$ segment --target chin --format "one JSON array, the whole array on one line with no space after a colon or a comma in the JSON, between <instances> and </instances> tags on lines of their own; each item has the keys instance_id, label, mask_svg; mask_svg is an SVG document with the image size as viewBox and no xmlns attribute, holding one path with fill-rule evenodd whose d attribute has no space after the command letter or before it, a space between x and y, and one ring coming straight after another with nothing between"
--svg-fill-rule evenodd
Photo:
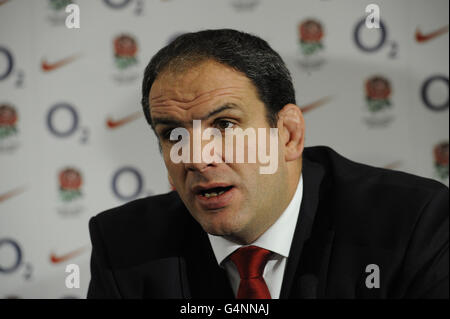
<instances>
[{"instance_id":1,"label":"chin","mask_svg":"<svg viewBox=\"0 0 450 319\"><path fill-rule=\"evenodd\" d=\"M209 234L216 236L228 236L236 232L235 228L231 225L227 225L211 223L205 223L207 224L202 224L202 228Z\"/></svg>"},{"instance_id":2,"label":"chin","mask_svg":"<svg viewBox=\"0 0 450 319\"><path fill-rule=\"evenodd\" d=\"M216 218L205 219L200 223L203 229L208 233L215 236L227 236L232 237L236 234L240 233L243 229L243 225L242 221L230 220L230 216L213 216Z\"/></svg>"}]
</instances>

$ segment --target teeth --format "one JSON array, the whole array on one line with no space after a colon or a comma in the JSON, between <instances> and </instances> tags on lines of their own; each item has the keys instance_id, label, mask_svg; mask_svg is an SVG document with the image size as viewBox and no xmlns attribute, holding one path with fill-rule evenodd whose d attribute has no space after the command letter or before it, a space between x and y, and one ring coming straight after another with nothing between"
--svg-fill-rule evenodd
<instances>
[{"instance_id":1,"label":"teeth","mask_svg":"<svg viewBox=\"0 0 450 319\"><path fill-rule=\"evenodd\" d=\"M218 192L207 192L203 191L202 190L201 195L207 198L214 197L221 195L228 191L230 189L226 189L222 190Z\"/></svg>"},{"instance_id":2,"label":"teeth","mask_svg":"<svg viewBox=\"0 0 450 319\"><path fill-rule=\"evenodd\" d=\"M208 193L204 193L204 195L202 196L208 197L206 198L215 197L224 193L226 191L221 191L218 193L214 192Z\"/></svg>"}]
</instances>

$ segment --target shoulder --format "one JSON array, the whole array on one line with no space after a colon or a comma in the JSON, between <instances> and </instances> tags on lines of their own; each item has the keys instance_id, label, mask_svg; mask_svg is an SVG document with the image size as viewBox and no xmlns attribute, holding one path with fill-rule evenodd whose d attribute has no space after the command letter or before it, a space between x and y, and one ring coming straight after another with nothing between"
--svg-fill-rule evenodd
<instances>
[{"instance_id":1,"label":"shoulder","mask_svg":"<svg viewBox=\"0 0 450 319\"><path fill-rule=\"evenodd\" d=\"M320 146L305 148L304 157L309 160L319 163L325 170L326 176L339 186L344 188L352 188L352 192L368 192L377 190L387 194L394 190L394 195L418 193L426 197L431 196L437 192L444 190L448 191L448 187L438 181L399 171L376 167L358 163L344 157L328 147ZM357 188L353 187L360 186Z\"/></svg>"},{"instance_id":2,"label":"shoulder","mask_svg":"<svg viewBox=\"0 0 450 319\"><path fill-rule=\"evenodd\" d=\"M413 231L419 221L423 223L422 216L434 222L448 218L448 187L434 180L402 172L366 165L352 161L340 155L328 147L313 147L305 149L304 158L319 164L323 167L325 174L322 184L323 198L337 231L341 231L344 237L356 237L363 242L370 236L376 241L388 247L395 246L394 237L403 242ZM435 211L423 213L436 206Z\"/></svg>"},{"instance_id":3,"label":"shoulder","mask_svg":"<svg viewBox=\"0 0 450 319\"><path fill-rule=\"evenodd\" d=\"M132 201L123 205L102 212L90 219L89 228L93 247L99 250L105 250L113 264L120 264L138 260L142 258L149 259L156 258L175 252L179 249L182 234L190 216L188 212L177 193L175 191L165 194L152 196ZM158 244L164 242L163 246Z\"/></svg>"}]
</instances>

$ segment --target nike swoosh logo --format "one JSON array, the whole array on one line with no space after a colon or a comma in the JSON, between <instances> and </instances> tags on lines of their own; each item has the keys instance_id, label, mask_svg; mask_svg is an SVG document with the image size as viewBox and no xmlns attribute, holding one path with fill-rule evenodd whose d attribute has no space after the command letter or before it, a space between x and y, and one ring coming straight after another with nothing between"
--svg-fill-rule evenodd
<instances>
[{"instance_id":1,"label":"nike swoosh logo","mask_svg":"<svg viewBox=\"0 0 450 319\"><path fill-rule=\"evenodd\" d=\"M78 58L78 55L72 55L72 56L65 58L53 63L49 63L48 61L44 60L42 61L41 66L42 71L47 72L49 72L57 69L73 61L77 58Z\"/></svg>"},{"instance_id":2,"label":"nike swoosh logo","mask_svg":"<svg viewBox=\"0 0 450 319\"><path fill-rule=\"evenodd\" d=\"M415 38L417 42L422 43L426 42L443 34L449 31L449 27L448 25L427 34L423 34L417 27L415 34Z\"/></svg>"},{"instance_id":3,"label":"nike swoosh logo","mask_svg":"<svg viewBox=\"0 0 450 319\"><path fill-rule=\"evenodd\" d=\"M327 96L309 104L302 106L300 106L301 111L304 113L306 113L328 102L332 99L331 98L330 96Z\"/></svg>"},{"instance_id":4,"label":"nike swoosh logo","mask_svg":"<svg viewBox=\"0 0 450 319\"><path fill-rule=\"evenodd\" d=\"M79 255L85 250L88 248L85 246L84 246L80 248L72 251L63 255L57 255L53 253L50 254L50 259L51 263L56 264L58 264L73 258Z\"/></svg>"},{"instance_id":5,"label":"nike swoosh logo","mask_svg":"<svg viewBox=\"0 0 450 319\"><path fill-rule=\"evenodd\" d=\"M22 186L14 189L2 194L0 194L0 203L23 192L25 189L26 188Z\"/></svg>"},{"instance_id":6,"label":"nike swoosh logo","mask_svg":"<svg viewBox=\"0 0 450 319\"><path fill-rule=\"evenodd\" d=\"M106 125L109 129L115 129L120 127L124 125L125 124L137 119L143 115L144 114L140 111L133 113L118 120L114 120L109 117L107 118Z\"/></svg>"}]
</instances>

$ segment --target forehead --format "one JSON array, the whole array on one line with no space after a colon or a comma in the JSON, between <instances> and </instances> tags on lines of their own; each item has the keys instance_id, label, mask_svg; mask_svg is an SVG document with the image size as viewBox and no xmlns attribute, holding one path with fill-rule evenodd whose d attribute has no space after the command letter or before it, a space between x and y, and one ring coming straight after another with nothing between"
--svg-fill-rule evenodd
<instances>
[{"instance_id":1,"label":"forehead","mask_svg":"<svg viewBox=\"0 0 450 319\"><path fill-rule=\"evenodd\" d=\"M207 60L196 65L181 72L171 71L170 67L159 75L153 84L149 93L150 105L152 113L157 110L160 111L162 106L175 105L186 110L195 106L203 105L209 101L222 98L232 98L244 100L253 99L257 99L257 92L255 86L244 74L224 65L212 60Z\"/></svg>"}]
</instances>

